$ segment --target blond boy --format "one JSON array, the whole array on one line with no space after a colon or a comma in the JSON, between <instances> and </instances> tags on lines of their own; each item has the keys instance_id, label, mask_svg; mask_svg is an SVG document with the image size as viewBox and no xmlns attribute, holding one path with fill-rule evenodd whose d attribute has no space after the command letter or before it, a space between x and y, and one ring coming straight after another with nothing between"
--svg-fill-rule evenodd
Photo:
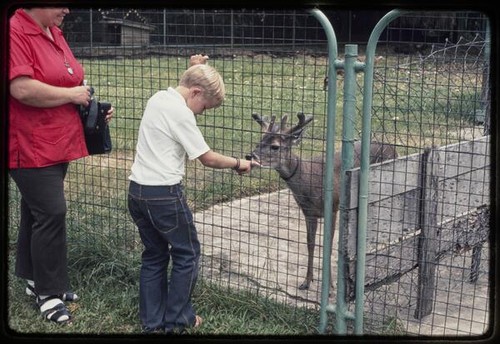
<instances>
[{"instance_id":1,"label":"blond boy","mask_svg":"<svg viewBox=\"0 0 500 344\"><path fill-rule=\"evenodd\" d=\"M202 318L197 315L191 303L191 295L197 279L200 247L192 215L183 192L182 180L184 176L186 157L191 160L198 159L204 166L221 169L230 168L241 174L248 173L257 162L226 156L212 151L205 141L201 132L196 124L196 115L200 115L205 110L220 106L224 99L225 93L224 83L219 73L212 67L205 63L207 56L195 55L190 60L192 66L184 72L177 87L159 91L148 100L140 126L135 159L131 169L128 203L129 211L138 228L144 246L140 276L140 299L139 312L142 328L145 333L154 332L177 333L187 328L201 326ZM166 270L171 259L173 264L169 278Z\"/></svg>"}]
</instances>

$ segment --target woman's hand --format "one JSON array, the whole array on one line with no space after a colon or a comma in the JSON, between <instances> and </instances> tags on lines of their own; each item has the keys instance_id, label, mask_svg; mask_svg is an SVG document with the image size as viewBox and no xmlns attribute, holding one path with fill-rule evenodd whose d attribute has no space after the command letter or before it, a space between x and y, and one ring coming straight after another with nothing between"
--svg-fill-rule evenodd
<instances>
[{"instance_id":1,"label":"woman's hand","mask_svg":"<svg viewBox=\"0 0 500 344\"><path fill-rule=\"evenodd\" d=\"M91 98L90 86L75 86L77 87L69 88L68 91L70 92L70 96L71 102L77 105L81 105L85 106L85 107L89 105Z\"/></svg>"},{"instance_id":2,"label":"woman's hand","mask_svg":"<svg viewBox=\"0 0 500 344\"><path fill-rule=\"evenodd\" d=\"M78 86L69 88L52 86L26 76L21 76L10 81L10 94L20 102L26 105L42 108L54 107L70 103L79 105L88 106L91 98L90 90L90 86Z\"/></svg>"},{"instance_id":3,"label":"woman's hand","mask_svg":"<svg viewBox=\"0 0 500 344\"><path fill-rule=\"evenodd\" d=\"M106 116L105 119L105 120L108 125L111 120L113 116L114 112L114 108L112 106L109 111L108 111Z\"/></svg>"}]
</instances>

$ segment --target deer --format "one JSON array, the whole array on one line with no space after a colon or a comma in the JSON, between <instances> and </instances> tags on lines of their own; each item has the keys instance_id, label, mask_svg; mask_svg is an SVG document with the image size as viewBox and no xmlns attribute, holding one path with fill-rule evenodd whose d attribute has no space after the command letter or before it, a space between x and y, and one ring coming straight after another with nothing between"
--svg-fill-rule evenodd
<instances>
[{"instance_id":1,"label":"deer","mask_svg":"<svg viewBox=\"0 0 500 344\"><path fill-rule=\"evenodd\" d=\"M306 221L308 259L306 276L304 281L297 287L301 290L308 290L313 279L313 268L316 233L319 219L324 217L323 181L325 162L322 156L304 159L292 151L292 147L297 146L300 142L307 125L313 121L313 115L297 114L299 121L295 126L287 127L288 115L284 114L281 118L280 123L276 123L276 116L264 117L259 114L255 113L251 116L261 127L263 134L261 140L252 152L245 157L249 160L254 159L260 163L261 167L275 169L286 183L303 214ZM388 143L370 142L370 164L397 158L397 153L394 145ZM333 216L331 238L333 239L339 205L341 162L341 154L336 153L334 159L334 165ZM361 142L357 141L354 145L354 158L353 167L358 167L360 163Z\"/></svg>"}]
</instances>

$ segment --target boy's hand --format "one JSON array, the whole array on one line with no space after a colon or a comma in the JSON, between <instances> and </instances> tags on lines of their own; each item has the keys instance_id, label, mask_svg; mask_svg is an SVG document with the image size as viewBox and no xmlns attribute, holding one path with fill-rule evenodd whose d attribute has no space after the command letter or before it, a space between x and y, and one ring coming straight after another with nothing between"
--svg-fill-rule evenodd
<instances>
[{"instance_id":1,"label":"boy's hand","mask_svg":"<svg viewBox=\"0 0 500 344\"><path fill-rule=\"evenodd\" d=\"M254 160L240 160L240 164L236 170L237 173L241 175L242 174L249 173L253 167L260 167L261 165L260 163Z\"/></svg>"},{"instance_id":2,"label":"boy's hand","mask_svg":"<svg viewBox=\"0 0 500 344\"><path fill-rule=\"evenodd\" d=\"M192 66L198 64L205 64L209 57L207 55L195 54L197 55L192 55L190 58L190 66Z\"/></svg>"}]
</instances>

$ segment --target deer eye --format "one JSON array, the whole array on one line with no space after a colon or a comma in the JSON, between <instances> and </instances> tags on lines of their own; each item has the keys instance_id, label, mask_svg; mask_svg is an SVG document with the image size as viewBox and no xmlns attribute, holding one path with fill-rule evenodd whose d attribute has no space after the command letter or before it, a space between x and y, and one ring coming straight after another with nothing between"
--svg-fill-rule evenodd
<instances>
[{"instance_id":1,"label":"deer eye","mask_svg":"<svg viewBox=\"0 0 500 344\"><path fill-rule=\"evenodd\" d=\"M271 150L276 151L280 149L280 146L275 144L272 144L271 146Z\"/></svg>"}]
</instances>

